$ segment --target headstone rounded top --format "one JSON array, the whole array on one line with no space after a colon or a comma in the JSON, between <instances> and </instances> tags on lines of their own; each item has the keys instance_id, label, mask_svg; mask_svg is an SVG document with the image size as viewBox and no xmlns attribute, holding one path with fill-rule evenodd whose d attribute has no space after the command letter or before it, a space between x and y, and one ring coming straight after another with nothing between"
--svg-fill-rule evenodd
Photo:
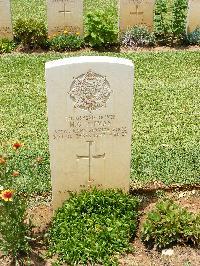
<instances>
[{"instance_id":1,"label":"headstone rounded top","mask_svg":"<svg viewBox=\"0 0 200 266\"><path fill-rule=\"evenodd\" d=\"M116 64L125 65L133 67L133 63L131 60L122 58L105 56L82 56L78 57L73 57L61 59L50 61L45 64L46 69L57 67L64 65L76 64L89 63L105 63Z\"/></svg>"}]
</instances>

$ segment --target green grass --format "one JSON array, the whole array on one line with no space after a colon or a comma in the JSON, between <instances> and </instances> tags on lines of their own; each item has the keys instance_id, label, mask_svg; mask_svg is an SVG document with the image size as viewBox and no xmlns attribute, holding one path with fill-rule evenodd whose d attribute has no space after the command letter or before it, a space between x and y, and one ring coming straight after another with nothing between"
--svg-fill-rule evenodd
<instances>
[{"instance_id":1,"label":"green grass","mask_svg":"<svg viewBox=\"0 0 200 266\"><path fill-rule=\"evenodd\" d=\"M167 52L163 53L150 52L146 53L108 53L105 55L124 57L133 60L135 64L135 91L133 121L133 130L132 153L131 176L133 181L143 183L159 180L167 184L177 183L186 184L199 183L200 163L200 132L199 128L200 122L199 108L200 104L200 69L199 65L200 57L200 52ZM13 162L15 169L20 170L20 176L16 178L16 183L22 190L39 193L50 190L50 178L48 145L46 99L44 75L44 62L54 59L69 56L71 54L60 54L16 54L1 56L0 61L0 69L1 73L0 82L1 95L0 100L0 131L1 139L0 149L4 154L15 140L21 140L25 145L19 154L20 158ZM35 168L35 160L38 156L43 158L42 163ZM79 55L88 54L79 52ZM98 55L98 53L89 53Z\"/></svg>"}]
</instances>

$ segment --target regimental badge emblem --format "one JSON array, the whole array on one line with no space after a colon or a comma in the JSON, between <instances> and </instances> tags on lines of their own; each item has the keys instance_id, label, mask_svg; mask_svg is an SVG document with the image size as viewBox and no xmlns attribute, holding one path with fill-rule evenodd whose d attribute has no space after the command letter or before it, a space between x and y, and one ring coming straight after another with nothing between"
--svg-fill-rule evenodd
<instances>
[{"instance_id":1,"label":"regimental badge emblem","mask_svg":"<svg viewBox=\"0 0 200 266\"><path fill-rule=\"evenodd\" d=\"M98 74L90 70L85 74L83 74L74 79L74 80L71 85L70 89L69 94L71 98L74 102L75 103L74 107L89 111L91 112L92 111L98 109L102 107L106 107L106 104L112 92L112 90L108 81L106 77Z\"/></svg>"}]
</instances>

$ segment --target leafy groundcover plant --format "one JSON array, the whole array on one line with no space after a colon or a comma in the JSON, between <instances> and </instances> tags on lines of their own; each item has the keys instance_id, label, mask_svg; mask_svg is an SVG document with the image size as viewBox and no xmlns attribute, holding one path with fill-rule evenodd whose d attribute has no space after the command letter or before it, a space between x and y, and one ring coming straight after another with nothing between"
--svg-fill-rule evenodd
<instances>
[{"instance_id":1,"label":"leafy groundcover plant","mask_svg":"<svg viewBox=\"0 0 200 266\"><path fill-rule=\"evenodd\" d=\"M193 45L200 45L200 28L195 29L193 32L192 32L187 35L187 40L186 40L188 44Z\"/></svg>"},{"instance_id":2,"label":"leafy groundcover plant","mask_svg":"<svg viewBox=\"0 0 200 266\"><path fill-rule=\"evenodd\" d=\"M78 195L72 194L69 200L64 203L63 207L58 210L53 221L49 234L50 248L50 255L58 255L60 259L60 262L66 262L71 265L81 264L85 265L99 263L105 265L116 265L117 261L113 257L118 253L123 253L131 250L130 243L130 239L134 237L137 225L138 210L139 200L135 197L124 194L120 191L115 191L111 190L101 191L95 189L90 192L83 191Z\"/></svg>"},{"instance_id":3,"label":"leafy groundcover plant","mask_svg":"<svg viewBox=\"0 0 200 266\"><path fill-rule=\"evenodd\" d=\"M9 53L13 51L11 50L13 50L15 46L13 41L9 41L8 39L0 39L0 54L5 53Z\"/></svg>"},{"instance_id":4,"label":"leafy groundcover plant","mask_svg":"<svg viewBox=\"0 0 200 266\"><path fill-rule=\"evenodd\" d=\"M150 212L146 220L143 225L142 230L142 240L148 244L154 246L154 245L158 248L164 248L174 244L181 243L191 243L195 245L200 245L200 215L195 215L191 213L186 209L181 207L175 203L171 200L167 199L168 200L163 200L157 203L155 209Z\"/></svg>"},{"instance_id":5,"label":"leafy groundcover plant","mask_svg":"<svg viewBox=\"0 0 200 266\"><path fill-rule=\"evenodd\" d=\"M62 52L63 51L68 51L66 50L72 51L80 49L83 45L84 44L84 40L80 35L78 31L76 34L74 34L69 32L69 33L65 31L61 35L49 37L49 42L50 50Z\"/></svg>"},{"instance_id":6,"label":"leafy groundcover plant","mask_svg":"<svg viewBox=\"0 0 200 266\"><path fill-rule=\"evenodd\" d=\"M123 46L128 47L136 47L155 46L156 42L155 38L154 33L147 31L149 30L145 27L141 27L135 26L126 31L122 38L121 42Z\"/></svg>"}]
</instances>

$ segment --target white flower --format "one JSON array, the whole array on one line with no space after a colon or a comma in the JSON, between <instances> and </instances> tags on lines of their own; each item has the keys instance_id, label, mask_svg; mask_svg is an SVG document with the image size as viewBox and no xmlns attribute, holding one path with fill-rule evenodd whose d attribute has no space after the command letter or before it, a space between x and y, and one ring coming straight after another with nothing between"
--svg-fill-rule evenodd
<instances>
[{"instance_id":1,"label":"white flower","mask_svg":"<svg viewBox=\"0 0 200 266\"><path fill-rule=\"evenodd\" d=\"M0 191L2 191L4 189L3 186L0 186Z\"/></svg>"}]
</instances>

